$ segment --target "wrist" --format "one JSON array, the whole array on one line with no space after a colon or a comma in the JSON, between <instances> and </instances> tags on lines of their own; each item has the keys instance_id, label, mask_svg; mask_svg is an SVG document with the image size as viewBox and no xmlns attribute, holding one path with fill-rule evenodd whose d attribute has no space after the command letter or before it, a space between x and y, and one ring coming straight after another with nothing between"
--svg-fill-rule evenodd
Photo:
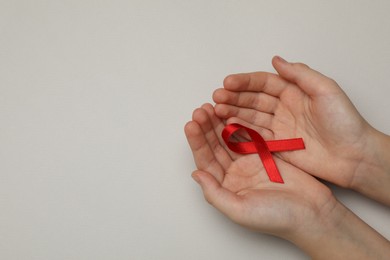
<instances>
[{"instance_id":1,"label":"wrist","mask_svg":"<svg viewBox=\"0 0 390 260\"><path fill-rule=\"evenodd\" d=\"M370 128L367 135L366 146L363 152L363 156L358 168L356 169L353 180L351 184L351 188L375 200L390 206L390 189L389 191L390 183L390 136L378 131L374 128Z\"/></svg>"},{"instance_id":2,"label":"wrist","mask_svg":"<svg viewBox=\"0 0 390 260\"><path fill-rule=\"evenodd\" d=\"M335 203L328 207L328 212L322 212L315 223L309 226L303 227L290 241L299 247L314 259L385 259L390 253L390 242L383 237L359 218L352 212L335 199Z\"/></svg>"},{"instance_id":3,"label":"wrist","mask_svg":"<svg viewBox=\"0 0 390 260\"><path fill-rule=\"evenodd\" d=\"M324 239L330 231L335 229L339 224L345 214L344 208L340 206L340 201L339 203L334 196L319 212L313 210L313 214L312 221L306 221L306 225L297 227L291 232L285 236L283 238L288 240L307 253L312 257L315 250L321 251L319 247Z\"/></svg>"}]
</instances>

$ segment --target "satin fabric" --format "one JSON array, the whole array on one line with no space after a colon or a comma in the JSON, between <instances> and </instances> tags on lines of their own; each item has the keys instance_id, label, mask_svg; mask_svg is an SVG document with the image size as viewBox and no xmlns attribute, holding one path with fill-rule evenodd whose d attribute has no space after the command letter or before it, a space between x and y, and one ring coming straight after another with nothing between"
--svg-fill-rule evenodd
<instances>
[{"instance_id":1,"label":"satin fabric","mask_svg":"<svg viewBox=\"0 0 390 260\"><path fill-rule=\"evenodd\" d=\"M246 127L239 124L230 124L226 125L222 132L222 137L229 149L237 153L243 154L247 154L258 153L258 154L269 177L270 181L280 183L284 183L279 171L272 156L271 152L277 152L286 151L306 149L302 138L285 139L279 140L265 141L261 135L252 129ZM232 135L240 129L245 130L249 135L252 141L250 142L234 142L230 141Z\"/></svg>"}]
</instances>

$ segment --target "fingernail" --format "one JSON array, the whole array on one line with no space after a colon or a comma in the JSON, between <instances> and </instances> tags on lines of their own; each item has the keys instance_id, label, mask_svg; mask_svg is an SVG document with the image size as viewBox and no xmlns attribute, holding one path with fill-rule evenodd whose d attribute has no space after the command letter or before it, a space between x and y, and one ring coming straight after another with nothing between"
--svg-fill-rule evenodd
<instances>
[{"instance_id":1,"label":"fingernail","mask_svg":"<svg viewBox=\"0 0 390 260\"><path fill-rule=\"evenodd\" d=\"M283 63L288 63L286 60L279 56L275 56L275 58L279 61Z\"/></svg>"}]
</instances>

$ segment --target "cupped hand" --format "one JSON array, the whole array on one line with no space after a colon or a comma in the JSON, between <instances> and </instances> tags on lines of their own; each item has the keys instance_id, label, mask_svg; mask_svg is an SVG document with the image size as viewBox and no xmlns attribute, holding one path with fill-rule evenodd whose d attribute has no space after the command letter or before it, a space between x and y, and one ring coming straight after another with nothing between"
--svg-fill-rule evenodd
<instances>
[{"instance_id":1,"label":"cupped hand","mask_svg":"<svg viewBox=\"0 0 390 260\"><path fill-rule=\"evenodd\" d=\"M206 200L234 221L249 228L279 236L291 240L299 233L311 228L315 229L319 221L332 210L337 202L328 187L327 187L310 175L282 160L275 158L276 163L285 182L284 184L270 182L258 154L242 155L230 151L225 145L221 137L221 133L225 125L223 121L215 115L213 107L208 103L194 111L192 121L186 124L185 131L198 170L194 172L192 176L201 186Z\"/></svg>"},{"instance_id":2,"label":"cupped hand","mask_svg":"<svg viewBox=\"0 0 390 260\"><path fill-rule=\"evenodd\" d=\"M364 172L367 168L369 157L366 153L372 145L370 137L374 130L362 117L336 82L303 64L299 63L289 63L278 57L273 58L273 64L279 75L263 72L230 75L224 81L224 88L215 91L213 97L216 103L215 110L217 116L227 119L229 123L239 123L255 129L262 134L265 139L280 139L302 137L307 148L301 151L285 152L278 154L282 159L315 176L329 181L344 187L351 187L358 172Z\"/></svg>"}]
</instances>

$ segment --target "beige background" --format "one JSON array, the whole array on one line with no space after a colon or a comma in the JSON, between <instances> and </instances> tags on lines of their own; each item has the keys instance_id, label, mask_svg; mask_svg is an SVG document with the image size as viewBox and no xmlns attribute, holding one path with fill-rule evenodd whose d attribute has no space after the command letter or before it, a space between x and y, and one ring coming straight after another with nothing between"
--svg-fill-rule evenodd
<instances>
[{"instance_id":1,"label":"beige background","mask_svg":"<svg viewBox=\"0 0 390 260\"><path fill-rule=\"evenodd\" d=\"M190 177L194 164L183 133L183 127L194 108L211 99L211 92L221 85L223 78L229 73L259 70L273 71L269 61L276 53L290 60L304 62L337 80L369 122L382 131L390 134L389 103L390 31L390 1L237 1L147 1L103 0L37 1L0 0L0 259L268 259L306 259L305 255L291 244L276 238L252 232L233 224L204 201L200 190ZM333 188L338 198L386 237L390 238L389 209L350 191Z\"/></svg>"}]
</instances>

